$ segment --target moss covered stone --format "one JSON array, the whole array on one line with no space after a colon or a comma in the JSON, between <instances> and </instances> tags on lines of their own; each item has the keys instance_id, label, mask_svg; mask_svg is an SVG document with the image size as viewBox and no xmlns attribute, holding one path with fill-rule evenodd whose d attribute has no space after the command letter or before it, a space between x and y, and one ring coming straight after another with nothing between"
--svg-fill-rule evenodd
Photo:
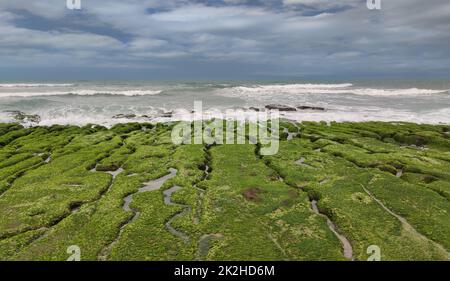
<instances>
[{"instance_id":1,"label":"moss covered stone","mask_svg":"<svg viewBox=\"0 0 450 281\"><path fill-rule=\"evenodd\" d=\"M120 124L108 129L97 125L75 126L60 126L25 128L16 124L0 124L0 260L64 260L68 259L67 246L79 245L84 260L346 260L342 237L349 242L354 260L368 259L367 248L372 245L380 246L383 260L448 260L450 256L450 147L447 127L406 123L389 123L377 122L355 123L293 122L281 121L280 132L289 132L281 140L279 152L272 156L259 155L260 145L173 145L171 139L172 124ZM171 168L177 170L176 176L165 182L159 190L137 193L145 184L165 176ZM178 186L167 204L164 191ZM171 226L187 238L182 239L167 227L169 221ZM131 194L133 199L127 209L124 202Z\"/></svg>"}]
</instances>

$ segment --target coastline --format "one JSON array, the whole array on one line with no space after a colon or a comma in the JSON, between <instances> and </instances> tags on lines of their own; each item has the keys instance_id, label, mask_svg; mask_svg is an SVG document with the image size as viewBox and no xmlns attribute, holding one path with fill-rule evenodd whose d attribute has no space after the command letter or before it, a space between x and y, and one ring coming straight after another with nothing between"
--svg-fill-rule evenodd
<instances>
[{"instance_id":1,"label":"coastline","mask_svg":"<svg viewBox=\"0 0 450 281\"><path fill-rule=\"evenodd\" d=\"M438 264L425 264L429 271L406 261L450 261L450 52L449 1L321 0L213 0L92 1L80 0L36 1L0 1L0 260L0 269L65 277L69 271L82 274L82 262L102 275L107 272L127 278L138 269L154 277L160 275L166 279L285 279L289 276L305 277L304 273L354 276L387 275L389 269L414 275L436 271ZM376 271L369 261L388 261ZM50 265L52 261L69 261L56 266ZM100 263L115 261L110 269ZM24 268L15 261L28 261ZM389 261L401 261L392 267Z\"/></svg>"},{"instance_id":2,"label":"coastline","mask_svg":"<svg viewBox=\"0 0 450 281\"><path fill-rule=\"evenodd\" d=\"M282 118L299 121L356 122L380 121L385 122L395 121L428 124L448 124L450 120L450 81L396 81L374 80L372 81L345 81L337 82L329 81L303 82L299 81L271 82L265 81L243 82L174 82L104 82L100 81L45 84L26 83L22 84L0 84L0 122L22 122L29 125L73 124L81 126L91 123L110 127L117 123L136 122L163 122L189 120L197 102L201 102L205 119L220 118L229 110L242 111L241 115L262 112L272 109L279 109Z\"/></svg>"}]
</instances>

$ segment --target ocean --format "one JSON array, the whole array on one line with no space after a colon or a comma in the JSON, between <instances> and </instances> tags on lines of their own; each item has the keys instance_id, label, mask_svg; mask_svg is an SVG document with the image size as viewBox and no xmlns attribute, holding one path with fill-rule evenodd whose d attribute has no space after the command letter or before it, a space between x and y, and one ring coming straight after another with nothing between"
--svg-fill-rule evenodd
<instances>
[{"instance_id":1,"label":"ocean","mask_svg":"<svg viewBox=\"0 0 450 281\"><path fill-rule=\"evenodd\" d=\"M184 120L189 116L194 107L194 101L202 101L204 112L223 112L227 109L237 109L248 110L253 107L263 111L267 105L276 104L298 109L280 113L283 118L299 121L336 121L340 122L351 121L377 121L408 122L434 124L450 124L450 81L442 80L365 80L363 81L337 81L241 82L71 82L24 82L18 83L0 82L0 122L21 122L25 125L40 125L67 124L84 125L89 123L110 126L116 123L133 122L158 122Z\"/></svg>"}]
</instances>

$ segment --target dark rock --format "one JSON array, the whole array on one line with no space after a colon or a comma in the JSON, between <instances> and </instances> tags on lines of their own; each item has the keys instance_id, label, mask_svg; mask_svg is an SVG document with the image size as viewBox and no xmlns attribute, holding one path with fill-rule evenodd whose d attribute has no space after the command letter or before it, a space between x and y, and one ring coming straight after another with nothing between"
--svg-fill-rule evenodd
<instances>
[{"instance_id":1,"label":"dark rock","mask_svg":"<svg viewBox=\"0 0 450 281\"><path fill-rule=\"evenodd\" d=\"M265 108L271 110L288 111L296 111L296 108L284 105L276 104L269 104L271 105L266 105Z\"/></svg>"},{"instance_id":2,"label":"dark rock","mask_svg":"<svg viewBox=\"0 0 450 281\"><path fill-rule=\"evenodd\" d=\"M167 118L171 118L173 115L173 111L169 111L171 112L165 112L160 115L160 117Z\"/></svg>"},{"instance_id":3,"label":"dark rock","mask_svg":"<svg viewBox=\"0 0 450 281\"><path fill-rule=\"evenodd\" d=\"M325 108L321 107L309 106L297 106L297 109L304 110L310 110L325 111Z\"/></svg>"},{"instance_id":4,"label":"dark rock","mask_svg":"<svg viewBox=\"0 0 450 281\"><path fill-rule=\"evenodd\" d=\"M112 117L114 119L119 119L123 118L130 119L136 118L136 115L134 114L119 114Z\"/></svg>"},{"instance_id":5,"label":"dark rock","mask_svg":"<svg viewBox=\"0 0 450 281\"><path fill-rule=\"evenodd\" d=\"M15 115L24 114L23 112L16 110L7 110L3 112L8 113L11 115Z\"/></svg>"},{"instance_id":6,"label":"dark rock","mask_svg":"<svg viewBox=\"0 0 450 281\"><path fill-rule=\"evenodd\" d=\"M258 108L254 107L251 107L248 109L258 112L261 110Z\"/></svg>"},{"instance_id":7,"label":"dark rock","mask_svg":"<svg viewBox=\"0 0 450 281\"><path fill-rule=\"evenodd\" d=\"M4 111L10 114L14 119L22 123L29 122L34 123L38 123L41 121L41 117L40 116L36 114L32 114L30 115L20 111L16 110L13 110L9 111Z\"/></svg>"}]
</instances>

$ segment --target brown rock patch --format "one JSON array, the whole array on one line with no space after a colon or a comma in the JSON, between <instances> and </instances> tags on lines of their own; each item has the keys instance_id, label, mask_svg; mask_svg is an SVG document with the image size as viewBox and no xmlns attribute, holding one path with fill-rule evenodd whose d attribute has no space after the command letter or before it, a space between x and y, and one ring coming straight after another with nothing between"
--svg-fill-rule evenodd
<instances>
[{"instance_id":1,"label":"brown rock patch","mask_svg":"<svg viewBox=\"0 0 450 281\"><path fill-rule=\"evenodd\" d=\"M261 201L260 194L261 193L262 193L261 189L253 187L251 188L247 188L242 194L246 200L254 202L258 202Z\"/></svg>"}]
</instances>

